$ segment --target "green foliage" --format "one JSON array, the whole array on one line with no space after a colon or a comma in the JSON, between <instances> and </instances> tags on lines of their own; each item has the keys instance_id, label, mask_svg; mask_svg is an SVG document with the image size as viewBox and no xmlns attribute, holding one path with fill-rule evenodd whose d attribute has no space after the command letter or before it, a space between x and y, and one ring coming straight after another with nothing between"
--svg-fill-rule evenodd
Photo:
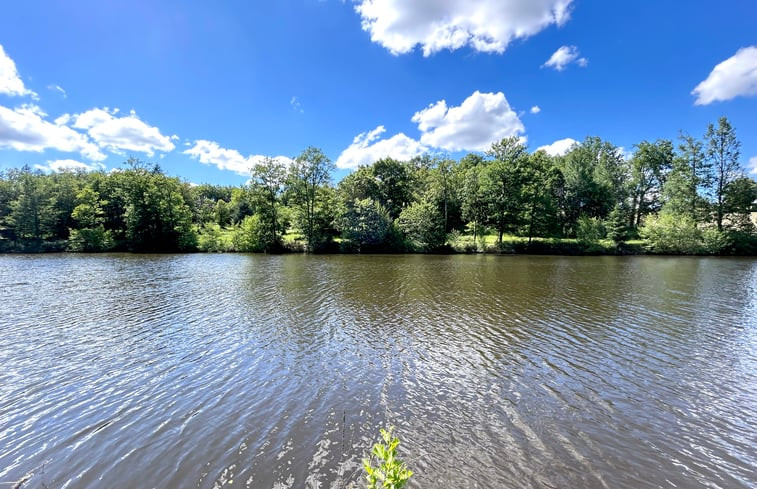
<instances>
[{"instance_id":1,"label":"green foliage","mask_svg":"<svg viewBox=\"0 0 757 489\"><path fill-rule=\"evenodd\" d=\"M730 183L727 188L723 200L724 220L723 224L728 230L733 231L750 233L755 231L753 223L751 219L751 213L757 210L757 182L747 177L740 177Z\"/></svg>"},{"instance_id":2,"label":"green foliage","mask_svg":"<svg viewBox=\"0 0 757 489\"><path fill-rule=\"evenodd\" d=\"M358 168L355 172L345 177L339 184L339 190L345 201L352 201L370 199L378 203L388 212L391 219L396 219L403 208L412 202L415 184L414 179L414 174L410 165L390 158L384 158L377 161L372 165Z\"/></svg>"},{"instance_id":3,"label":"green foliage","mask_svg":"<svg viewBox=\"0 0 757 489\"><path fill-rule=\"evenodd\" d=\"M732 245L732 240L728 233L726 233L714 227L709 227L701 230L701 245L700 252L704 254L720 254L729 249Z\"/></svg>"},{"instance_id":4,"label":"green foliage","mask_svg":"<svg viewBox=\"0 0 757 489\"><path fill-rule=\"evenodd\" d=\"M216 205L214 211L215 222L222 227L227 226L231 221L231 216L229 208L227 202L221 199L216 202Z\"/></svg>"},{"instance_id":5,"label":"green foliage","mask_svg":"<svg viewBox=\"0 0 757 489\"><path fill-rule=\"evenodd\" d=\"M72 211L71 216L76 226L70 230L68 249L72 251L83 252L91 252L108 251L115 246L112 232L104 227L104 219L103 203L100 199L98 193L89 185L80 190L76 197L77 206Z\"/></svg>"},{"instance_id":6,"label":"green foliage","mask_svg":"<svg viewBox=\"0 0 757 489\"><path fill-rule=\"evenodd\" d=\"M68 250L76 252L99 252L111 250L115 245L111 231L105 230L103 225L101 224L96 226L80 229L71 229L68 241Z\"/></svg>"},{"instance_id":7,"label":"green foliage","mask_svg":"<svg viewBox=\"0 0 757 489\"><path fill-rule=\"evenodd\" d=\"M687 215L698 223L706 217L708 203L702 195L711 185L709 174L710 165L705 162L701 142L688 135L682 135L678 155L674 158L671 171L668 175L662 189L663 210L680 215Z\"/></svg>"},{"instance_id":8,"label":"green foliage","mask_svg":"<svg viewBox=\"0 0 757 489\"><path fill-rule=\"evenodd\" d=\"M393 428L390 426L389 430L381 429L380 431L383 442L375 443L371 452L371 457L363 460L363 467L367 482L366 489L401 489L405 487L408 481L413 474L401 460L397 458L397 448L400 443L399 438L393 435Z\"/></svg>"},{"instance_id":9,"label":"green foliage","mask_svg":"<svg viewBox=\"0 0 757 489\"><path fill-rule=\"evenodd\" d=\"M294 217L297 226L301 231L306 243L306 250L311 252L324 248L331 236L329 228L334 217L330 212L333 208L329 201L332 193L326 190L331 180L331 174L335 167L329 158L318 148L308 147L297 157L290 167L289 174L289 191L291 195L291 201L295 210Z\"/></svg>"},{"instance_id":10,"label":"green foliage","mask_svg":"<svg viewBox=\"0 0 757 489\"><path fill-rule=\"evenodd\" d=\"M563 213L565 218L566 231L575 230L579 217L584 214L590 217L605 218L617 203L624 201L626 194L627 166L617 147L597 137L587 137L582 144L576 145L563 157L559 160L564 179Z\"/></svg>"},{"instance_id":11,"label":"green foliage","mask_svg":"<svg viewBox=\"0 0 757 489\"><path fill-rule=\"evenodd\" d=\"M254 214L255 208L251 192L246 188L235 188L231 190L231 197L228 205L230 214L231 222L236 225L241 223L245 217L250 216Z\"/></svg>"},{"instance_id":12,"label":"green foliage","mask_svg":"<svg viewBox=\"0 0 757 489\"><path fill-rule=\"evenodd\" d=\"M514 230L523 222L524 199L524 191L530 177L528 155L525 145L516 137L510 137L493 144L491 149L487 154L495 158L484 165L479 182L488 206L487 215L487 222L497 229L500 243L505 232Z\"/></svg>"},{"instance_id":13,"label":"green foliage","mask_svg":"<svg viewBox=\"0 0 757 489\"><path fill-rule=\"evenodd\" d=\"M392 219L396 219L399 215L402 209L413 201L413 176L408 165L402 163L396 160L389 158L385 158L379 160L373 164L371 168L373 177L376 182L377 201L383 205L387 210Z\"/></svg>"},{"instance_id":14,"label":"green foliage","mask_svg":"<svg viewBox=\"0 0 757 489\"><path fill-rule=\"evenodd\" d=\"M411 243L414 249L425 252L437 250L444 245L446 237L444 226L443 218L438 209L432 202L425 201L414 203L402 210L397 221L399 230L407 236Z\"/></svg>"},{"instance_id":15,"label":"green foliage","mask_svg":"<svg viewBox=\"0 0 757 489\"><path fill-rule=\"evenodd\" d=\"M578 243L582 250L588 252L594 252L601 251L600 239L602 239L605 233L604 225L602 221L595 217L590 217L586 215L583 215L578 218L576 233Z\"/></svg>"},{"instance_id":16,"label":"green foliage","mask_svg":"<svg viewBox=\"0 0 757 489\"><path fill-rule=\"evenodd\" d=\"M731 243L728 235L713 227L704 229L699 228L693 218L687 215L674 214L669 212L662 212L658 215L648 217L640 230L640 235L648 241L648 249L656 253L677 254L716 254L720 253L729 247Z\"/></svg>"},{"instance_id":17,"label":"green foliage","mask_svg":"<svg viewBox=\"0 0 757 489\"><path fill-rule=\"evenodd\" d=\"M734 254L745 255L749 255L753 256L757 255L757 232L755 232L753 223L751 229L745 230L728 230L727 233L731 245L731 249Z\"/></svg>"},{"instance_id":18,"label":"green foliage","mask_svg":"<svg viewBox=\"0 0 757 489\"><path fill-rule=\"evenodd\" d=\"M623 208L618 203L608 217L606 224L606 230L607 238L613 241L617 246L628 239L628 224L627 226L628 219L627 215Z\"/></svg>"},{"instance_id":19,"label":"green foliage","mask_svg":"<svg viewBox=\"0 0 757 489\"><path fill-rule=\"evenodd\" d=\"M454 230L449 233L446 238L447 242L454 251L464 253L473 253L478 251L476 246L472 240L468 236L464 236L459 230Z\"/></svg>"},{"instance_id":20,"label":"green foliage","mask_svg":"<svg viewBox=\"0 0 757 489\"><path fill-rule=\"evenodd\" d=\"M7 226L13 230L13 236L21 240L32 241L39 241L52 237L52 228L49 223L52 212L51 200L49 193L50 186L40 173L33 173L26 167L17 177L15 184L16 188L16 198L9 203L9 210L6 220Z\"/></svg>"},{"instance_id":21,"label":"green foliage","mask_svg":"<svg viewBox=\"0 0 757 489\"><path fill-rule=\"evenodd\" d=\"M715 219L718 229L722 231L726 210L726 196L732 183L743 175L739 162L741 143L737 139L733 128L725 117L720 117L717 129L710 123L705 136L706 146L705 155L712 167L713 195L713 205L715 209Z\"/></svg>"},{"instance_id":22,"label":"green foliage","mask_svg":"<svg viewBox=\"0 0 757 489\"><path fill-rule=\"evenodd\" d=\"M555 164L555 160L543 151L538 151L529 157L526 176L522 193L523 199L523 214L524 234L528 236L530 242L534 236L553 236L557 234L559 227L559 202L564 190L564 177Z\"/></svg>"},{"instance_id":23,"label":"green foliage","mask_svg":"<svg viewBox=\"0 0 757 489\"><path fill-rule=\"evenodd\" d=\"M651 251L658 253L687 254L699 253L700 247L700 233L693 218L688 215L675 214L668 212L662 212L658 215L649 216L639 230L640 235L649 242L648 247Z\"/></svg>"},{"instance_id":24,"label":"green foliage","mask_svg":"<svg viewBox=\"0 0 757 489\"><path fill-rule=\"evenodd\" d=\"M261 222L260 214L245 217L240 226L234 233L232 239L233 246L235 250L243 252L271 252L280 250L281 244L271 232L270 228Z\"/></svg>"},{"instance_id":25,"label":"green foliage","mask_svg":"<svg viewBox=\"0 0 757 489\"><path fill-rule=\"evenodd\" d=\"M473 238L473 248L477 247L477 238L485 234L484 224L487 218L488 204L487 196L482 184L484 166L478 160L470 158L471 162L469 167L464 173L461 203L462 211L462 217L470 223L470 228Z\"/></svg>"},{"instance_id":26,"label":"green foliage","mask_svg":"<svg viewBox=\"0 0 757 489\"><path fill-rule=\"evenodd\" d=\"M631 198L630 223L631 227L638 227L643 217L660 209L661 205L660 199L667 176L673 165L674 153L673 143L669 140L659 140L653 143L643 141L636 145L636 151L630 161L630 169L629 192Z\"/></svg>"},{"instance_id":27,"label":"green foliage","mask_svg":"<svg viewBox=\"0 0 757 489\"><path fill-rule=\"evenodd\" d=\"M455 161L447 159L433 158L431 162L431 167L427 169L419 169L416 173L416 187L423 189L418 200L427 200L434 203L438 207L443 218L445 232L463 225L461 213L460 190L463 174L455 171Z\"/></svg>"},{"instance_id":28,"label":"green foliage","mask_svg":"<svg viewBox=\"0 0 757 489\"><path fill-rule=\"evenodd\" d=\"M280 220L279 216L280 196L286 180L286 166L281 162L272 158L265 158L262 163L258 163L253 168L251 190L253 199L256 204L261 224L266 227L266 233L263 244L263 249L270 250L280 244Z\"/></svg>"},{"instance_id":29,"label":"green foliage","mask_svg":"<svg viewBox=\"0 0 757 489\"><path fill-rule=\"evenodd\" d=\"M755 253L757 236L749 214L756 211L757 183L740 169L740 145L729 122L723 117L699 140L685 134L675 149L671 140L641 141L628 161L613 144L592 136L573 146L566 155L554 157L543 151L530 152L519 138L507 138L494 143L487 155L469 154L457 161L445 157L421 155L404 162L385 157L346 176L336 188L330 184L334 166L320 149L309 147L288 167L271 158L254 167L250 184L239 188L211 185L191 185L165 175L159 167L130 158L123 168L109 173L64 172L47 174L26 168L0 171L0 250L25 251L59 250L94 251L114 249L152 252L201 250L290 251L330 251L339 243L343 251L434 251L449 243L457 250L505 252L612 253L633 251L627 241L645 220L652 251L683 253ZM496 230L497 247L493 236L487 236L488 229ZM614 243L600 241L605 233Z\"/></svg>"},{"instance_id":30,"label":"green foliage","mask_svg":"<svg viewBox=\"0 0 757 489\"><path fill-rule=\"evenodd\" d=\"M348 249L360 252L366 248L374 247L385 242L392 225L391 219L386 209L374 200L368 198L350 202L346 204L341 215L337 220L337 227L340 231L343 238L349 241Z\"/></svg>"},{"instance_id":31,"label":"green foliage","mask_svg":"<svg viewBox=\"0 0 757 489\"><path fill-rule=\"evenodd\" d=\"M212 224L201 227L197 240L197 249L204 252L221 252L228 251L220 226Z\"/></svg>"},{"instance_id":32,"label":"green foliage","mask_svg":"<svg viewBox=\"0 0 757 489\"><path fill-rule=\"evenodd\" d=\"M191 212L184 200L179 181L156 171L147 171L138 168L124 172L128 177L126 189L127 201L124 217L126 226L126 234L129 248L136 251L186 251L194 249L196 245L196 236L192 227Z\"/></svg>"}]
</instances>

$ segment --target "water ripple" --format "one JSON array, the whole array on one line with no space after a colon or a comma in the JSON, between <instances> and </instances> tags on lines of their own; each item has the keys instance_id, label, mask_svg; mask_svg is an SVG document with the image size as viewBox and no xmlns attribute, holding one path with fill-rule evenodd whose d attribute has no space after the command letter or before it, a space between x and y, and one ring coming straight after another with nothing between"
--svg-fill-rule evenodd
<instances>
[{"instance_id":1,"label":"water ripple","mask_svg":"<svg viewBox=\"0 0 757 489\"><path fill-rule=\"evenodd\" d=\"M361 460L375 440L379 426L394 424L403 440L401 452L415 472L416 487L457 487L538 488L749 487L754 483L757 398L757 261L744 259L598 258L441 256L49 255L0 257L0 431L0 483L24 481L23 487L158 487L345 488L361 486Z\"/></svg>"}]
</instances>

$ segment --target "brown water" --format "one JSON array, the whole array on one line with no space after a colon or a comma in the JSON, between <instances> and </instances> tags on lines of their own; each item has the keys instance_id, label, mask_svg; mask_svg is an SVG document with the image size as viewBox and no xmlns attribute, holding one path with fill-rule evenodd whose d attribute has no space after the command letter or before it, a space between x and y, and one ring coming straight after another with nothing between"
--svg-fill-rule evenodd
<instances>
[{"instance_id":1,"label":"brown water","mask_svg":"<svg viewBox=\"0 0 757 489\"><path fill-rule=\"evenodd\" d=\"M362 486L360 463L381 426L394 425L403 442L399 450L414 471L411 487L458 488L744 488L757 486L757 259L475 256L44 255L0 257L0 488L25 479L22 488L189 488L194 487L341 488Z\"/></svg>"}]
</instances>

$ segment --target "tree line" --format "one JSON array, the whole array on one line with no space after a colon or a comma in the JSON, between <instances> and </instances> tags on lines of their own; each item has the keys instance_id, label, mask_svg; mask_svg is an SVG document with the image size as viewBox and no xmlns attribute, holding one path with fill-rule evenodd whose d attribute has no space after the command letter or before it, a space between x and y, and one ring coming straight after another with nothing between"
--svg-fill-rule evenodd
<instances>
[{"instance_id":1,"label":"tree line","mask_svg":"<svg viewBox=\"0 0 757 489\"><path fill-rule=\"evenodd\" d=\"M454 249L473 251L491 246L500 251L511 245L514 235L522 250L559 250L558 243L572 243L573 249L585 252L597 251L602 240L621 252L629 241L638 240L651 251L667 253L756 253L757 233L749 215L757 210L757 184L740 167L740 143L728 119L720 117L717 126L710 124L701 139L683 133L676 142L665 139L638 142L629 158L610 142L592 136L572 146L563 156L551 156L542 150L531 152L518 137L495 142L485 154L469 154L458 160L425 154L405 162L387 158L359 168L336 184L331 180L335 167L319 148L309 147L288 164L270 157L252 167L250 182L243 186L192 185L165 174L159 167L130 158L121 169L110 172L65 172L46 174L27 167L0 172L0 251L96 251L123 250L139 252L206 251L409 252L430 252Z\"/></svg>"}]
</instances>

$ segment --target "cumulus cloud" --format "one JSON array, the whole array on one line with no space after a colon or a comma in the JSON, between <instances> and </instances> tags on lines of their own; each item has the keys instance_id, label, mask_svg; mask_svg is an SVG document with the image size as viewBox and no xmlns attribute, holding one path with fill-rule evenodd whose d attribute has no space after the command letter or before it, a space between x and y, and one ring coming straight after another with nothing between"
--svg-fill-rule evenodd
<instances>
[{"instance_id":1,"label":"cumulus cloud","mask_svg":"<svg viewBox=\"0 0 757 489\"><path fill-rule=\"evenodd\" d=\"M584 68L588 63L588 59L584 57L580 57L580 52L576 46L560 46L542 66L556 69L558 71L562 71L570 64L574 62Z\"/></svg>"},{"instance_id":2,"label":"cumulus cloud","mask_svg":"<svg viewBox=\"0 0 757 489\"><path fill-rule=\"evenodd\" d=\"M419 44L425 57L445 49L454 50L467 46L477 51L502 53L513 39L523 39L534 35L551 25L562 25L569 19L572 0L444 0L422 1L392 0L358 0L355 10L360 15L363 29L370 33L372 41L386 48L395 55L411 52Z\"/></svg>"},{"instance_id":3,"label":"cumulus cloud","mask_svg":"<svg viewBox=\"0 0 757 489\"><path fill-rule=\"evenodd\" d=\"M47 161L45 165L34 165L35 168L44 171L48 173L53 172L76 171L85 171L87 172L103 170L105 169L105 165L101 163L97 163L89 164L71 159L62 159L58 160Z\"/></svg>"},{"instance_id":4,"label":"cumulus cloud","mask_svg":"<svg viewBox=\"0 0 757 489\"><path fill-rule=\"evenodd\" d=\"M541 108L537 105L531 107L530 112L532 114L537 114L541 112Z\"/></svg>"},{"instance_id":5,"label":"cumulus cloud","mask_svg":"<svg viewBox=\"0 0 757 489\"><path fill-rule=\"evenodd\" d=\"M37 105L35 104L23 104L15 110L33 113L41 118L45 118L48 114Z\"/></svg>"},{"instance_id":6,"label":"cumulus cloud","mask_svg":"<svg viewBox=\"0 0 757 489\"><path fill-rule=\"evenodd\" d=\"M74 128L86 130L90 137L101 147L117 153L125 151L141 152L151 156L157 151L166 152L172 151L175 147L170 137L163 135L157 127L151 126L139 119L134 111L123 117L117 117L118 109L111 110L107 108L96 108L71 116L67 114L58 118L56 122L62 124L71 123Z\"/></svg>"},{"instance_id":7,"label":"cumulus cloud","mask_svg":"<svg viewBox=\"0 0 757 489\"><path fill-rule=\"evenodd\" d=\"M45 120L46 114L35 105L25 105L19 108L11 109L0 105L0 147L21 151L42 152L48 149L52 149L64 152L77 152L86 158L93 161L103 161L107 156L101 152L99 147L89 140L86 135L80 133L67 126Z\"/></svg>"},{"instance_id":8,"label":"cumulus cloud","mask_svg":"<svg viewBox=\"0 0 757 489\"><path fill-rule=\"evenodd\" d=\"M715 66L707 78L696 86L691 94L696 96L695 105L706 105L719 101L726 101L739 96L746 96L757 95L757 46L751 46L737 50L736 54Z\"/></svg>"},{"instance_id":9,"label":"cumulus cloud","mask_svg":"<svg viewBox=\"0 0 757 489\"><path fill-rule=\"evenodd\" d=\"M425 145L451 151L483 151L489 148L492 142L511 136L519 136L524 133L525 129L517 114L513 111L503 93L483 93L476 91L458 106L448 107L445 100L441 100L414 114L412 118L421 132L420 142Z\"/></svg>"},{"instance_id":10,"label":"cumulus cloud","mask_svg":"<svg viewBox=\"0 0 757 489\"><path fill-rule=\"evenodd\" d=\"M237 150L222 148L217 142L206 140L197 140L187 149L183 153L199 161L204 164L216 166L219 170L229 170L243 176L250 176L252 168L256 164L265 162L266 156L260 155L252 155L245 157L240 154ZM278 156L273 158L288 165L293 162L290 158L283 156Z\"/></svg>"},{"instance_id":11,"label":"cumulus cloud","mask_svg":"<svg viewBox=\"0 0 757 489\"><path fill-rule=\"evenodd\" d=\"M0 94L4 94L12 96L30 96L36 99L38 95L31 90L26 88L17 71L15 63L5 52L3 46L0 44Z\"/></svg>"},{"instance_id":12,"label":"cumulus cloud","mask_svg":"<svg viewBox=\"0 0 757 489\"><path fill-rule=\"evenodd\" d=\"M355 137L351 145L341 153L335 163L338 168L347 169L353 169L363 165L369 165L382 158L388 157L402 161L406 161L427 151L426 146L400 132L388 139L379 139L385 131L384 126L379 126L373 130L362 133Z\"/></svg>"},{"instance_id":13,"label":"cumulus cloud","mask_svg":"<svg viewBox=\"0 0 757 489\"><path fill-rule=\"evenodd\" d=\"M548 154L552 156L561 156L566 154L574 145L579 144L577 141L571 138L567 138L558 140L548 145L541 146L536 150L544 150Z\"/></svg>"},{"instance_id":14,"label":"cumulus cloud","mask_svg":"<svg viewBox=\"0 0 757 489\"><path fill-rule=\"evenodd\" d=\"M513 111L502 92L492 93L483 93L476 91L457 106L449 107L445 100L441 100L414 114L411 119L417 125L420 132L420 141L399 133L389 138L380 137L387 131L383 125L355 137L351 145L341 153L335 164L340 168L355 168L361 165L368 165L382 158L387 157L405 161L421 154L436 150L459 151L484 151L490 148L491 144L506 137L515 136L523 137L525 129L517 114Z\"/></svg>"}]
</instances>

